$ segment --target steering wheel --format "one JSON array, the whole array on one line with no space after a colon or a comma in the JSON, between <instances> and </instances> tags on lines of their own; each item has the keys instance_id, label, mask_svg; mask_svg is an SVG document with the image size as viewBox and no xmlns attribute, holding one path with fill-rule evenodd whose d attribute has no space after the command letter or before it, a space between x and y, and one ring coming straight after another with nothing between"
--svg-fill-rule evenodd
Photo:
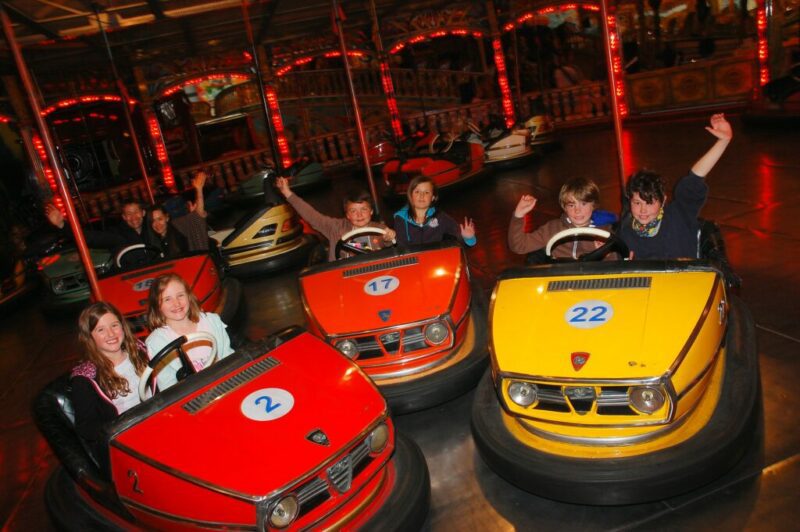
<instances>
[{"instance_id":1,"label":"steering wheel","mask_svg":"<svg viewBox=\"0 0 800 532\"><path fill-rule=\"evenodd\" d=\"M429 144L429 152L433 154L440 153L444 153L450 150L454 143L456 137L451 135L444 137L440 134L436 134L431 140ZM439 143L439 149L435 148L438 141Z\"/></svg>"},{"instance_id":2,"label":"steering wheel","mask_svg":"<svg viewBox=\"0 0 800 532\"><path fill-rule=\"evenodd\" d=\"M128 254L133 251L142 250L147 262L151 259L150 255L154 253L155 258L161 254L161 250L151 245L143 244L138 244L130 245L120 250L115 257L115 263L118 268L122 268L122 259ZM137 265L143 262L140 257L136 262Z\"/></svg>"},{"instance_id":3,"label":"steering wheel","mask_svg":"<svg viewBox=\"0 0 800 532\"><path fill-rule=\"evenodd\" d=\"M385 229L378 227L364 227L354 229L344 234L336 245L335 252L335 256L341 258L342 252L346 251L355 254L363 254L383 248L381 247L372 247L370 238L370 245L367 247L358 247L352 240L359 237L370 237L377 236L381 237L381 243L385 242L384 238L387 233ZM393 239L392 244L396 243Z\"/></svg>"},{"instance_id":4,"label":"steering wheel","mask_svg":"<svg viewBox=\"0 0 800 532\"><path fill-rule=\"evenodd\" d=\"M579 261L596 261L601 260L612 251L619 253L623 259L627 258L629 254L628 246L614 233L601 229L589 227L575 227L563 230L554 235L548 242L545 248L545 253L548 258L552 258L552 249L556 243L570 236L594 236L607 240L604 244L598 248L578 258Z\"/></svg>"},{"instance_id":5,"label":"steering wheel","mask_svg":"<svg viewBox=\"0 0 800 532\"><path fill-rule=\"evenodd\" d=\"M162 348L150 361L140 377L138 393L142 402L148 398L148 388L154 389L152 382L157 373L153 371L163 360L167 355L177 349L179 358L184 368L187 368L189 372L195 373L199 371L192 362L185 351L182 346L188 343L190 344L201 340L211 343L211 352L204 362L203 367L208 367L217 361L217 345L215 337L208 332L198 331L180 337L174 340Z\"/></svg>"}]
</instances>

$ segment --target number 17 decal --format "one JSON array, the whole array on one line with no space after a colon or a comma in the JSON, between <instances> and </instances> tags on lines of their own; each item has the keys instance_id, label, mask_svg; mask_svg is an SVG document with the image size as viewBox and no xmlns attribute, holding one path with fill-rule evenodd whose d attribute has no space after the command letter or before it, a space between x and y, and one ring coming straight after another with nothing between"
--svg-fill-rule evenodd
<instances>
[{"instance_id":1,"label":"number 17 decal","mask_svg":"<svg viewBox=\"0 0 800 532\"><path fill-rule=\"evenodd\" d=\"M364 290L366 294L374 296L381 296L392 292L398 288L401 283L397 277L389 275L376 277L367 281L364 286Z\"/></svg>"},{"instance_id":2,"label":"number 17 decal","mask_svg":"<svg viewBox=\"0 0 800 532\"><path fill-rule=\"evenodd\" d=\"M597 300L586 300L575 304L570 307L565 314L565 320L570 326L583 329L588 329L600 326L610 321L613 316L613 308L608 302Z\"/></svg>"}]
</instances>

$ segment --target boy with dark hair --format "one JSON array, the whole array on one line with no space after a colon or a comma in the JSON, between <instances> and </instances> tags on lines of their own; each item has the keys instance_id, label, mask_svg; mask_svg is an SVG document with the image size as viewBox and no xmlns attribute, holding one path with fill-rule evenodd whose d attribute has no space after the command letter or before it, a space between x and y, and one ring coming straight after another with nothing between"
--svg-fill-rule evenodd
<instances>
[{"instance_id":1,"label":"boy with dark hair","mask_svg":"<svg viewBox=\"0 0 800 532\"><path fill-rule=\"evenodd\" d=\"M626 197L630 204L630 211L620 222L619 235L632 252L632 258L651 259L697 258L698 252L699 213L705 203L708 193L708 188L704 178L713 168L726 149L733 135L731 126L722 114L714 114L710 120L710 126L704 128L718 140L692 167L689 173L678 182L674 190L674 199L667 205L664 180L659 174L643 169L630 177L626 187Z\"/></svg>"}]
</instances>

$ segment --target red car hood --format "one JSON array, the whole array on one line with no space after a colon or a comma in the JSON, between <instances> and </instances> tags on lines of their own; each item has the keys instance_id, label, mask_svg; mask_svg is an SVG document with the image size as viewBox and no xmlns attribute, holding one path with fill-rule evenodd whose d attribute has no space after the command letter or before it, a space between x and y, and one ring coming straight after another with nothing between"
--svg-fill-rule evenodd
<instances>
[{"instance_id":1,"label":"red car hood","mask_svg":"<svg viewBox=\"0 0 800 532\"><path fill-rule=\"evenodd\" d=\"M195 295L202 304L218 288L219 280L219 275L213 262L208 254L198 254L177 259L162 262L133 270L106 276L98 280L102 295L104 300L112 303L126 316L145 312L150 285L155 278L168 273L176 273L189 282Z\"/></svg>"},{"instance_id":2,"label":"red car hood","mask_svg":"<svg viewBox=\"0 0 800 532\"><path fill-rule=\"evenodd\" d=\"M386 404L371 381L350 361L326 344L307 333L287 342L256 360L231 372L116 435L112 443L125 452L136 453L177 473L248 495L265 495L305 476L336 456L386 413ZM200 407L198 396L254 366L263 370L250 380ZM330 442L327 446L311 442L307 437L316 430L322 430ZM254 420L245 413L258 416L283 415L272 420ZM286 397L275 390L291 393L293 404ZM191 378L175 386L191 386Z\"/></svg>"},{"instance_id":3,"label":"red car hood","mask_svg":"<svg viewBox=\"0 0 800 532\"><path fill-rule=\"evenodd\" d=\"M329 264L320 271L309 270L300 277L301 292L308 312L326 334L344 334L394 326L431 318L443 314L449 310L460 278L464 273L461 249L455 246L441 249L427 250L365 262L339 261L340 267L331 268Z\"/></svg>"}]
</instances>

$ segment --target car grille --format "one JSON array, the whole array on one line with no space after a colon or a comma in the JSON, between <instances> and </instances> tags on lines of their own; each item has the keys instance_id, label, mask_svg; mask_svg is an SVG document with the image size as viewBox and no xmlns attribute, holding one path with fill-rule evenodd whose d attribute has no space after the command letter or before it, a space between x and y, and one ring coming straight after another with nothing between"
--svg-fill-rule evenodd
<instances>
[{"instance_id":1,"label":"car grille","mask_svg":"<svg viewBox=\"0 0 800 532\"><path fill-rule=\"evenodd\" d=\"M342 340L347 339L355 342L358 348L358 354L354 359L359 360L365 360L388 356L399 356L432 348L425 340L422 324L410 327L383 331L375 334L346 338L339 337L333 340L334 345ZM453 331L449 330L449 341L435 347L441 349L449 347L452 343Z\"/></svg>"},{"instance_id":2,"label":"car grille","mask_svg":"<svg viewBox=\"0 0 800 532\"><path fill-rule=\"evenodd\" d=\"M59 294L63 294L79 290L85 289L88 287L88 283L83 273L78 273L66 276L65 276L52 281L52 288L54 293Z\"/></svg>"},{"instance_id":3,"label":"car grille","mask_svg":"<svg viewBox=\"0 0 800 532\"><path fill-rule=\"evenodd\" d=\"M310 512L330 498L332 493L346 493L352 486L352 480L371 463L372 459L369 454L368 441L364 439L354 447L351 451L310 480L298 487L295 491L300 507L298 518Z\"/></svg>"},{"instance_id":4,"label":"car grille","mask_svg":"<svg viewBox=\"0 0 800 532\"><path fill-rule=\"evenodd\" d=\"M640 415L630 407L628 396L628 386L565 386L553 384L535 383L538 389L538 402L527 409L534 411L544 411L584 415L596 409L597 415L614 415L635 416ZM589 394L574 392L581 389L591 389L593 393Z\"/></svg>"}]
</instances>

